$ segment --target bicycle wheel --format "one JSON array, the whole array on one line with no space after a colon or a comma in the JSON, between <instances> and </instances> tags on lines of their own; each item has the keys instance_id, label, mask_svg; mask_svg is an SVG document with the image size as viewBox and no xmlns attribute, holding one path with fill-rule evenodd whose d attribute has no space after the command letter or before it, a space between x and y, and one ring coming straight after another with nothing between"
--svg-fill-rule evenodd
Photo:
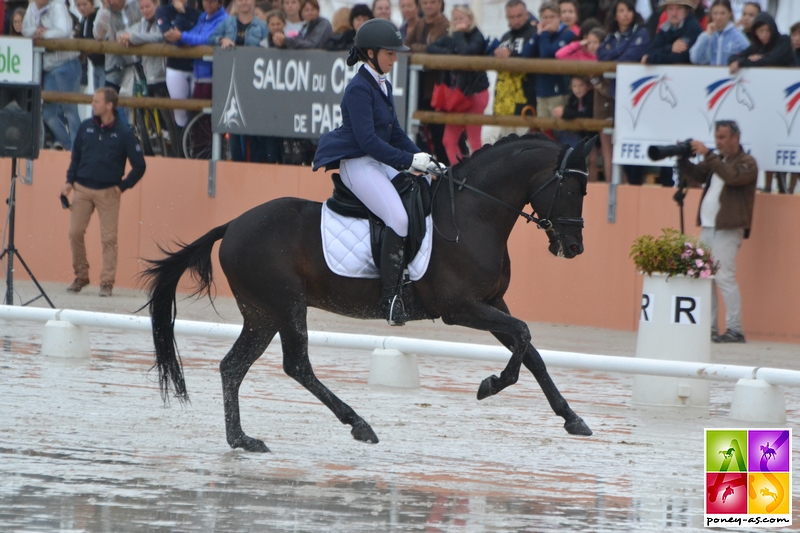
<instances>
[{"instance_id":1,"label":"bicycle wheel","mask_svg":"<svg viewBox=\"0 0 800 533\"><path fill-rule=\"evenodd\" d=\"M182 143L184 154L187 159L203 159L207 160L211 159L213 135L210 115L204 113L200 113L191 119L185 128L183 136Z\"/></svg>"},{"instance_id":2,"label":"bicycle wheel","mask_svg":"<svg viewBox=\"0 0 800 533\"><path fill-rule=\"evenodd\" d=\"M144 109L138 108L134 111L132 126L135 134L139 141L145 155L149 156L153 156L153 150L148 132L147 130Z\"/></svg>"},{"instance_id":3,"label":"bicycle wheel","mask_svg":"<svg viewBox=\"0 0 800 533\"><path fill-rule=\"evenodd\" d=\"M163 135L162 126L160 119L157 115L157 111L145 109L143 110L144 130L147 134L150 144L152 155L165 157L167 155L167 151Z\"/></svg>"}]
</instances>

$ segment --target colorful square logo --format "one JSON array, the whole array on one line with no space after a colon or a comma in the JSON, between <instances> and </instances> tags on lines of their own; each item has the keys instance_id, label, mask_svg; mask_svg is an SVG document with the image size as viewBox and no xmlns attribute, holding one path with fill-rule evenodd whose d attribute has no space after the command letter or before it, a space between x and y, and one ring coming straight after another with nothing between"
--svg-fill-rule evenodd
<instances>
[{"instance_id":1,"label":"colorful square logo","mask_svg":"<svg viewBox=\"0 0 800 533\"><path fill-rule=\"evenodd\" d=\"M791 490L791 429L705 429L705 526L710 527L780 527L791 526Z\"/></svg>"}]
</instances>

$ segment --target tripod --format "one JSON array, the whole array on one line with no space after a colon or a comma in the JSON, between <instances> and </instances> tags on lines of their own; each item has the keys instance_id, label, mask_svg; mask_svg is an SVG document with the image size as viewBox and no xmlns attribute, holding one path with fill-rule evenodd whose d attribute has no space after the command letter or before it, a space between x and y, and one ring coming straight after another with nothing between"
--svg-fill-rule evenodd
<instances>
[{"instance_id":1,"label":"tripod","mask_svg":"<svg viewBox=\"0 0 800 533\"><path fill-rule=\"evenodd\" d=\"M11 185L9 196L7 202L9 207L8 216L8 235L7 246L0 255L0 260L7 255L6 290L5 305L13 305L13 283L14 257L17 257L38 289L40 294L34 298L22 304L23 307L43 297L52 308L56 307L54 306L16 248L14 240L15 232L15 194L17 175L17 159L12 157Z\"/></svg>"}]
</instances>

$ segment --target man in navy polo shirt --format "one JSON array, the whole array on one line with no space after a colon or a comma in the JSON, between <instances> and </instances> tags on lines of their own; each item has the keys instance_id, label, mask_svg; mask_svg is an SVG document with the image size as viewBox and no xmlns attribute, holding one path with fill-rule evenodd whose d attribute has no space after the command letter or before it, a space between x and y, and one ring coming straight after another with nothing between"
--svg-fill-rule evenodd
<instances>
[{"instance_id":1,"label":"man in navy polo shirt","mask_svg":"<svg viewBox=\"0 0 800 533\"><path fill-rule=\"evenodd\" d=\"M70 220L69 235L75 279L67 290L76 293L89 284L89 266L86 255L84 236L93 211L97 208L100 225L103 261L100 277L100 297L111 297L115 278L117 259L117 233L121 193L134 186L144 174L146 167L141 148L131 128L118 120L117 106L118 96L114 88L106 87L95 91L92 102L93 118L88 119L81 124L73 145L71 162L67 172L67 182L61 190L62 195L67 196L74 191ZM124 180L125 163L129 160L132 168Z\"/></svg>"}]
</instances>

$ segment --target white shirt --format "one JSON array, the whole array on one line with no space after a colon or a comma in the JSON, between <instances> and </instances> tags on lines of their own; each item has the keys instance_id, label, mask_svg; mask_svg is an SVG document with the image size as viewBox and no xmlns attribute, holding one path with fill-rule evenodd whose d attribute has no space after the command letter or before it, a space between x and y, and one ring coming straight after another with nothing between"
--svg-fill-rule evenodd
<instances>
[{"instance_id":1,"label":"white shirt","mask_svg":"<svg viewBox=\"0 0 800 533\"><path fill-rule=\"evenodd\" d=\"M720 209L720 196L725 184L723 180L715 173L710 180L706 193L702 201L700 212L700 218L701 226L705 228L715 228L716 223L716 219Z\"/></svg>"},{"instance_id":2,"label":"white shirt","mask_svg":"<svg viewBox=\"0 0 800 533\"><path fill-rule=\"evenodd\" d=\"M386 83L386 76L378 74L376 70L369 64L365 63L364 65L368 71L376 81L384 94L388 97L388 87Z\"/></svg>"}]
</instances>

